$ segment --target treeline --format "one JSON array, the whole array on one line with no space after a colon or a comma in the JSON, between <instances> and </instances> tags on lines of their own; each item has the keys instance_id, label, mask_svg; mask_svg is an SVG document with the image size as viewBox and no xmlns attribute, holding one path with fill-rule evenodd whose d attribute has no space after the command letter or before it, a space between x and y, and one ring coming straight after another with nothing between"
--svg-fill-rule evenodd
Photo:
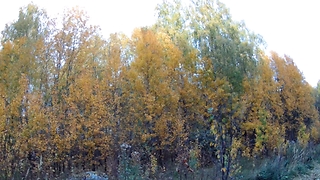
<instances>
[{"instance_id":1,"label":"treeline","mask_svg":"<svg viewBox=\"0 0 320 180\"><path fill-rule=\"evenodd\" d=\"M155 178L158 173L169 167L175 166L178 173L184 174L202 167L213 167L213 173L222 179L228 179L237 169L237 157L244 156L255 158L271 156L293 142L305 146L319 143L319 107L316 98L320 96L306 81L290 57L271 53L270 57L263 52L264 43L261 37L248 30L244 24L233 21L227 8L220 1L210 0L201 0L185 6L178 0L173 2L164 2L157 7L158 19L154 26L135 29L130 38L120 33L112 34L107 38L102 37L98 27L89 25L86 13L76 8L65 12L61 24L47 16L46 12L33 4L21 8L18 19L4 28L1 38L0 64L0 175L3 179L46 177L51 178L78 170L100 170L117 179L125 179L133 173L138 173L140 178ZM136 170L128 172L128 167Z\"/></svg>"}]
</instances>

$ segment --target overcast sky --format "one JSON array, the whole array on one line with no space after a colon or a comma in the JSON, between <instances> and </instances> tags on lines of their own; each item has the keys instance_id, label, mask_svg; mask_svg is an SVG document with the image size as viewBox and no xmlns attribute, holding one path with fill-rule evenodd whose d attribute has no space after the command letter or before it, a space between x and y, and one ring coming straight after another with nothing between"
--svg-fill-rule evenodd
<instances>
[{"instance_id":1,"label":"overcast sky","mask_svg":"<svg viewBox=\"0 0 320 180\"><path fill-rule=\"evenodd\" d=\"M243 0L220 0L226 4L235 20L244 20L249 29L263 36L268 46L268 51L273 50L277 52L281 55L286 54L293 58L298 67L303 73L306 79L312 86L316 86L317 82L320 78L320 56L318 55L320 38L320 1L316 0ZM92 23L100 26L106 38L109 33L121 31L128 34L136 27L150 25L155 21L154 10L157 3L161 2L161 0L107 0L103 1L99 0L57 0L53 1L39 0L33 0L33 2L42 8L46 9L51 17L57 15L58 13L62 14L64 9L72 7L77 5L84 8L88 13L91 19ZM19 8L28 4L32 0L7 0L0 12L0 31L4 28L5 24L14 20L18 17Z\"/></svg>"}]
</instances>

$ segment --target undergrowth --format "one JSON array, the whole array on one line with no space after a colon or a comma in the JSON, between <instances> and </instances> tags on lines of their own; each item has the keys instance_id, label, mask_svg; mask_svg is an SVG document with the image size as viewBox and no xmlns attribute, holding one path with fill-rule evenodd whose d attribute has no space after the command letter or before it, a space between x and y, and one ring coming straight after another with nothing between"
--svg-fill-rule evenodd
<instances>
[{"instance_id":1,"label":"undergrowth","mask_svg":"<svg viewBox=\"0 0 320 180\"><path fill-rule=\"evenodd\" d=\"M292 179L297 176L301 175L306 174L313 168L315 163L319 163L320 159L320 145L315 146L311 145L307 147L301 147L295 143L291 143L284 150L277 153L277 155L269 157L249 158L241 158L240 162L242 165L242 171L237 174L233 179L256 180L283 180Z\"/></svg>"}]
</instances>

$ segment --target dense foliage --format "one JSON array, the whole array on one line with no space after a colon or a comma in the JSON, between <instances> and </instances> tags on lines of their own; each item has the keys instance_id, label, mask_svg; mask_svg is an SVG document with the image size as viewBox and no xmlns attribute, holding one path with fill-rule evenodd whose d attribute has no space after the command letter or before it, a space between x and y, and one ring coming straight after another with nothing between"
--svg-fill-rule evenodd
<instances>
[{"instance_id":1,"label":"dense foliage","mask_svg":"<svg viewBox=\"0 0 320 180\"><path fill-rule=\"evenodd\" d=\"M247 29L244 24L233 21L228 10L221 2L214 0L202 0L191 2L186 7L180 1L176 0L157 5L158 20L152 27L136 28L130 37L120 33L103 38L98 27L89 25L86 13L76 8L66 11L60 24L48 17L45 11L32 4L20 9L18 20L10 24L2 31L0 57L0 179L45 177L51 178L79 170L97 170L105 172L116 179L145 178L156 178L168 168L175 167L177 176L184 177L200 168L212 168L212 173L216 178L227 179L242 168L236 161L242 156L251 158L266 157L285 152L281 150L291 143L307 146L318 143L320 139L319 128L320 88L313 89L305 80L302 74L289 56L281 56L273 51L269 57L263 52L263 39Z\"/></svg>"}]
</instances>

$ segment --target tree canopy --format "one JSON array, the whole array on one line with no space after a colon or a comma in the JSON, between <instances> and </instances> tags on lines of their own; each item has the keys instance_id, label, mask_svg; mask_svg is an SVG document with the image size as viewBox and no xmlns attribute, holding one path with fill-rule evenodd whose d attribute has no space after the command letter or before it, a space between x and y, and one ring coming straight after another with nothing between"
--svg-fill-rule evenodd
<instances>
[{"instance_id":1,"label":"tree canopy","mask_svg":"<svg viewBox=\"0 0 320 180\"><path fill-rule=\"evenodd\" d=\"M264 50L263 38L252 32L242 23L233 20L227 7L219 1L213 0L190 1L187 7L180 0L165 1L157 6L158 19L154 25L135 29L130 37L120 33L111 34L106 38L100 33L99 28L88 23L88 16L83 10L76 8L65 11L60 25L34 4L30 4L20 9L18 19L4 28L1 38L0 61L0 155L0 179L18 178L53 177L79 169L103 170L117 179L127 177L126 173L122 173L129 165L142 167L131 173L141 172L143 178L155 178L157 173L172 163L177 167L177 172L182 174L197 168L214 166L216 177L228 180L237 169L237 160L238 156L255 157L269 156L287 143L295 142L303 146L319 142L320 85L314 89L308 84L290 56L282 56L272 51L269 56ZM129 163L126 158L131 158Z\"/></svg>"}]
</instances>

